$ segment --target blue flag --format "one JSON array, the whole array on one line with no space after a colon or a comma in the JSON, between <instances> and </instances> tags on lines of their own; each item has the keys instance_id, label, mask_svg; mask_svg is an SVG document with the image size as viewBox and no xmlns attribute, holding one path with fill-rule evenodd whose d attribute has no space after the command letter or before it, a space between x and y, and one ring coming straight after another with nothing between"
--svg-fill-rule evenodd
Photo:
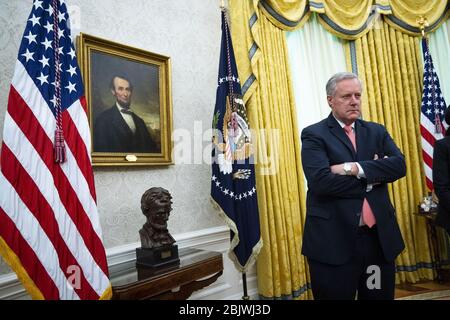
<instances>
[{"instance_id":1,"label":"blue flag","mask_svg":"<svg viewBox=\"0 0 450 320\"><path fill-rule=\"evenodd\" d=\"M214 131L213 137L211 197L218 206L231 231L231 243L229 255L239 272L246 272L247 268L254 262L262 245L260 234L259 216L256 189L253 150L249 125L245 106L243 102L240 83L237 70L229 28L224 12L222 10L222 36L216 101L212 127Z\"/></svg>"}]
</instances>

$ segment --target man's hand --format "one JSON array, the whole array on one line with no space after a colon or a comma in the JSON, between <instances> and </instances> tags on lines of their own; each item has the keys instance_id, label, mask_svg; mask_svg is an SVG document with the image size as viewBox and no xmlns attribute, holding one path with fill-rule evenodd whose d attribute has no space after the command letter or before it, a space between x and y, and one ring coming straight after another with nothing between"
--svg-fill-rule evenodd
<instances>
[{"instance_id":1,"label":"man's hand","mask_svg":"<svg viewBox=\"0 0 450 320\"><path fill-rule=\"evenodd\" d=\"M374 160L378 160L379 158L380 157L376 154L375 153L373 161ZM376 186L382 184L378 182L377 183L373 183L372 186ZM389 158L388 157L388 156L384 156L383 159Z\"/></svg>"},{"instance_id":2,"label":"man's hand","mask_svg":"<svg viewBox=\"0 0 450 320\"><path fill-rule=\"evenodd\" d=\"M378 154L375 154L374 157L373 161L374 160L378 160L379 158ZM383 158L384 159L388 158L389 157L385 155Z\"/></svg>"},{"instance_id":3,"label":"man's hand","mask_svg":"<svg viewBox=\"0 0 450 320\"><path fill-rule=\"evenodd\" d=\"M338 164L330 166L330 169L332 173L337 174L343 175L345 174L343 168L343 164Z\"/></svg>"},{"instance_id":4,"label":"man's hand","mask_svg":"<svg viewBox=\"0 0 450 320\"><path fill-rule=\"evenodd\" d=\"M330 166L330 169L332 173L340 175L346 175L345 171L344 170L344 163L340 164L338 164ZM351 174L349 175L355 176L358 174L359 170L356 164L357 163L352 162L351 165Z\"/></svg>"}]
</instances>

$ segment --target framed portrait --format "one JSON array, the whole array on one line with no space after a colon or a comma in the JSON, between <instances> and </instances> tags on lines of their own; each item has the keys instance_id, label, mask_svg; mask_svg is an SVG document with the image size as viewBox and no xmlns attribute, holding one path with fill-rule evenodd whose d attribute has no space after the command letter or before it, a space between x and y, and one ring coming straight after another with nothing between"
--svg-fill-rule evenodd
<instances>
[{"instance_id":1,"label":"framed portrait","mask_svg":"<svg viewBox=\"0 0 450 320\"><path fill-rule=\"evenodd\" d=\"M172 155L173 146L171 141L172 125L171 70L169 57L135 48L81 33L77 39L77 52L84 83L92 141L91 148L92 162L94 166L121 166L164 165L173 164Z\"/></svg>"}]
</instances>

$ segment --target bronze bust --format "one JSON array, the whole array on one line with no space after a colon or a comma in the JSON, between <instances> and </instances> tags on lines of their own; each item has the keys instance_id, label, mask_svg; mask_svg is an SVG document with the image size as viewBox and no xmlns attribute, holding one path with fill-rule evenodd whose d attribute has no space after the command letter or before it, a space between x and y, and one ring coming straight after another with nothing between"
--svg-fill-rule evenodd
<instances>
[{"instance_id":1,"label":"bronze bust","mask_svg":"<svg viewBox=\"0 0 450 320\"><path fill-rule=\"evenodd\" d=\"M146 248L150 249L173 244L175 241L168 231L167 227L167 223L171 210L172 198L170 194L166 189L159 187L154 187L149 189L142 195L141 202L141 210L148 220L139 231L142 248Z\"/></svg>"}]
</instances>

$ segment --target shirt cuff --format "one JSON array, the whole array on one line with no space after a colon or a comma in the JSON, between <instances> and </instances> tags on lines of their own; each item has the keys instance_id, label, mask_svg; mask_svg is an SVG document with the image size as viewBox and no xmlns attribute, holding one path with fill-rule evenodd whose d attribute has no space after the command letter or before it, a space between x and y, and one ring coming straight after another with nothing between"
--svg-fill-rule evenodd
<instances>
[{"instance_id":1,"label":"shirt cuff","mask_svg":"<svg viewBox=\"0 0 450 320\"><path fill-rule=\"evenodd\" d=\"M355 162L355 163L358 168L358 173L356 177L359 179L362 178L366 178L364 171L358 162ZM373 188L373 184L368 184L366 187L366 192L370 192Z\"/></svg>"},{"instance_id":2,"label":"shirt cuff","mask_svg":"<svg viewBox=\"0 0 450 320\"><path fill-rule=\"evenodd\" d=\"M358 172L356 177L359 179L362 178L366 178L364 171L358 162L355 162L355 163L358 168Z\"/></svg>"}]
</instances>

